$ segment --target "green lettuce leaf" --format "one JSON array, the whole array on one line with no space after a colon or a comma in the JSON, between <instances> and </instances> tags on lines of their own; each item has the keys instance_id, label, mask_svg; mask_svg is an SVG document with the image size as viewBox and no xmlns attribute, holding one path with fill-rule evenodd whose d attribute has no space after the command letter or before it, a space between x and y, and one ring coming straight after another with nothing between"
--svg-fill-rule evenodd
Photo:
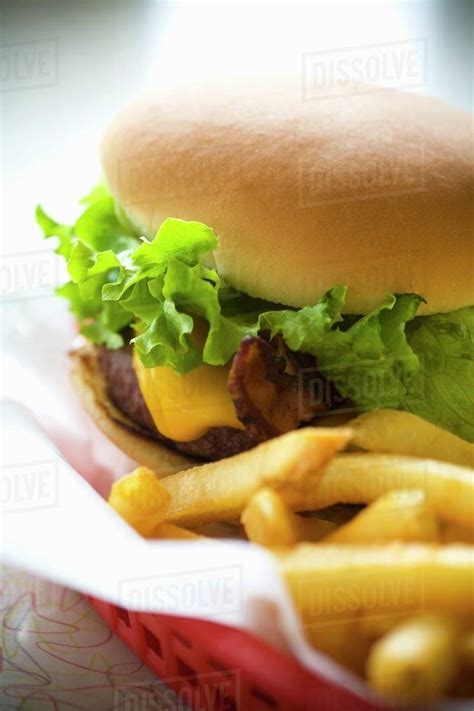
<instances>
[{"instance_id":1,"label":"green lettuce leaf","mask_svg":"<svg viewBox=\"0 0 474 711\"><path fill-rule=\"evenodd\" d=\"M348 320L342 317L341 312L344 305L347 287L339 285L327 292L316 306L304 308L296 312L290 311L263 313L260 318L261 326L268 327L272 334L281 333L291 350L309 353L316 357L319 372L328 380L334 383L341 394L356 404L359 409L396 408L400 405L412 383L417 381L420 368L419 360L407 342L405 334L405 324L413 318L422 299L416 295L408 294L387 297L385 304L347 326Z\"/></svg>"},{"instance_id":2,"label":"green lettuce leaf","mask_svg":"<svg viewBox=\"0 0 474 711\"><path fill-rule=\"evenodd\" d=\"M418 388L409 390L405 399L401 404L402 408L428 420L441 427L455 433L469 441L474 442L474 307L469 307L448 313L416 318L407 328L408 342L419 359L421 364Z\"/></svg>"},{"instance_id":3,"label":"green lettuce leaf","mask_svg":"<svg viewBox=\"0 0 474 711\"><path fill-rule=\"evenodd\" d=\"M37 223L43 231L43 233L45 238L54 237L58 237L58 245L55 251L66 259L68 259L72 248L72 244L71 240L73 227L71 226L59 223L47 215L41 206L37 206L35 215Z\"/></svg>"},{"instance_id":4,"label":"green lettuce leaf","mask_svg":"<svg viewBox=\"0 0 474 711\"><path fill-rule=\"evenodd\" d=\"M128 253L139 246L140 241L127 222L121 218L112 197L103 185L98 185L80 202L86 207L74 225L66 225L53 220L39 205L36 210L36 219L46 238L57 237L58 243L55 251L66 259L71 280L56 290L58 295L68 300L70 309L79 322L81 333L95 343L105 345L110 348L118 348L124 345L123 331L134 319L133 314L125 310L119 302L110 302L103 299L102 293L105 286L122 281L125 277L125 267Z\"/></svg>"},{"instance_id":5,"label":"green lettuce leaf","mask_svg":"<svg viewBox=\"0 0 474 711\"><path fill-rule=\"evenodd\" d=\"M200 223L173 219L165 220L152 241L139 238L104 186L97 186L82 202L85 209L73 226L57 223L41 209L37 208L37 220L46 238L58 237L57 251L67 260L70 281L58 289L58 294L68 300L71 311L79 321L81 332L93 342L114 349L124 345L124 331L146 367L169 366L179 373L189 372L204 363L221 366L231 359L245 336L266 332L272 335L281 334L290 349L313 355L315 384L321 383L321 375L360 410L391 407L409 410L472 441L474 437L473 408L473 354L474 308L469 308L443 315L415 317L422 298L414 294L389 295L381 305L365 316L342 316L348 287L336 284L316 304L299 309L291 309L240 293L226 284L215 270L204 265L204 258L219 245L212 229Z\"/></svg>"}]
</instances>

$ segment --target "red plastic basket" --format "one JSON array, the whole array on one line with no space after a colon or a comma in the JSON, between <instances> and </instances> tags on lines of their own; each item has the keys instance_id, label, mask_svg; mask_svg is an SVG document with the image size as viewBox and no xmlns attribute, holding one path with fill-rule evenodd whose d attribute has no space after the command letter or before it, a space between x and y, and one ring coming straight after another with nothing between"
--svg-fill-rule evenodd
<instances>
[{"instance_id":1,"label":"red plastic basket","mask_svg":"<svg viewBox=\"0 0 474 711\"><path fill-rule=\"evenodd\" d=\"M191 707L200 711L331 711L382 711L385 707L367 701L322 675L316 674L303 667L292 657L270 646L247 632L215 623L194 619L147 613L134 613L94 598L89 598L92 604L108 625L125 643L167 686L172 688Z\"/></svg>"}]
</instances>

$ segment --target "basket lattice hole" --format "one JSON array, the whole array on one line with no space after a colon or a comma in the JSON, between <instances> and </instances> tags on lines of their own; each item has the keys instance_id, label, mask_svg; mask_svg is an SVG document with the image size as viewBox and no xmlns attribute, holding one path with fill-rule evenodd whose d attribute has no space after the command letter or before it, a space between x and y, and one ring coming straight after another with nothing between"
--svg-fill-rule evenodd
<instances>
[{"instance_id":1,"label":"basket lattice hole","mask_svg":"<svg viewBox=\"0 0 474 711\"><path fill-rule=\"evenodd\" d=\"M117 611L118 617L128 628L131 628L131 624L130 617L128 611L123 608L119 607L117 607Z\"/></svg>"},{"instance_id":2,"label":"basket lattice hole","mask_svg":"<svg viewBox=\"0 0 474 711\"><path fill-rule=\"evenodd\" d=\"M198 680L196 677L196 671L185 662L181 658L177 657L177 667L179 675L185 677L187 682L191 683L194 687L198 685Z\"/></svg>"},{"instance_id":3,"label":"basket lattice hole","mask_svg":"<svg viewBox=\"0 0 474 711\"><path fill-rule=\"evenodd\" d=\"M192 643L185 637L179 632L175 630L173 630L172 635L173 633L173 637L183 644L186 648L192 649Z\"/></svg>"},{"instance_id":4,"label":"basket lattice hole","mask_svg":"<svg viewBox=\"0 0 474 711\"><path fill-rule=\"evenodd\" d=\"M145 638L147 646L161 659L163 659L162 645L160 641L156 635L151 632L146 626L144 629Z\"/></svg>"},{"instance_id":5,"label":"basket lattice hole","mask_svg":"<svg viewBox=\"0 0 474 711\"><path fill-rule=\"evenodd\" d=\"M277 701L266 693L258 688L251 688L251 694L270 709L273 709L278 707Z\"/></svg>"},{"instance_id":6,"label":"basket lattice hole","mask_svg":"<svg viewBox=\"0 0 474 711\"><path fill-rule=\"evenodd\" d=\"M225 673L230 673L227 666L224 665L213 657L208 658L208 664L218 671Z\"/></svg>"},{"instance_id":7,"label":"basket lattice hole","mask_svg":"<svg viewBox=\"0 0 474 711\"><path fill-rule=\"evenodd\" d=\"M236 672L232 669L229 669L229 667L224 665L216 659L211 657L208 661L209 666L213 667L217 671L219 671L223 677L234 677Z\"/></svg>"}]
</instances>

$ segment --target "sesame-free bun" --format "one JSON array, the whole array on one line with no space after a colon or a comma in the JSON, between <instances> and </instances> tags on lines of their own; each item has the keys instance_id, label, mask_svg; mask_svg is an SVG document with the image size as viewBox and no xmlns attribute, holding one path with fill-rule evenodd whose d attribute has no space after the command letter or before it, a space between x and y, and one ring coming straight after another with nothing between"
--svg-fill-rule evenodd
<instances>
[{"instance_id":1,"label":"sesame-free bun","mask_svg":"<svg viewBox=\"0 0 474 711\"><path fill-rule=\"evenodd\" d=\"M231 285L254 296L297 307L314 304L327 289L337 283L349 284L347 313L364 313L381 304L388 293L415 292L427 299L419 313L445 312L472 304L473 153L470 117L432 98L364 85L350 85L341 91L304 94L300 76L297 80L229 81L225 84L181 89L170 93L158 90L130 106L113 121L104 138L101 157L107 184L126 214L142 233L151 238L167 216L203 222L213 228L221 243L213 258L221 276Z\"/></svg>"}]
</instances>

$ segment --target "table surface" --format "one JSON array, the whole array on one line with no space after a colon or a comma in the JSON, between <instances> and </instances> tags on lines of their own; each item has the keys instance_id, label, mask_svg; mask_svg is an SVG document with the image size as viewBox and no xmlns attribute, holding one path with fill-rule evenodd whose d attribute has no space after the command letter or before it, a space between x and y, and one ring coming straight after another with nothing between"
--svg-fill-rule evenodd
<instances>
[{"instance_id":1,"label":"table surface","mask_svg":"<svg viewBox=\"0 0 474 711\"><path fill-rule=\"evenodd\" d=\"M0 706L1 710L18 709L25 711L56 711L60 709L103 711L123 709L123 698L130 698L132 690L134 699L144 698L157 700L155 708L168 709L172 698L170 690L165 691L152 672L146 668L110 630L84 597L80 594L10 567L1 567L0 615L2 620L0 692ZM167 703L159 704L163 695Z\"/></svg>"}]
</instances>

